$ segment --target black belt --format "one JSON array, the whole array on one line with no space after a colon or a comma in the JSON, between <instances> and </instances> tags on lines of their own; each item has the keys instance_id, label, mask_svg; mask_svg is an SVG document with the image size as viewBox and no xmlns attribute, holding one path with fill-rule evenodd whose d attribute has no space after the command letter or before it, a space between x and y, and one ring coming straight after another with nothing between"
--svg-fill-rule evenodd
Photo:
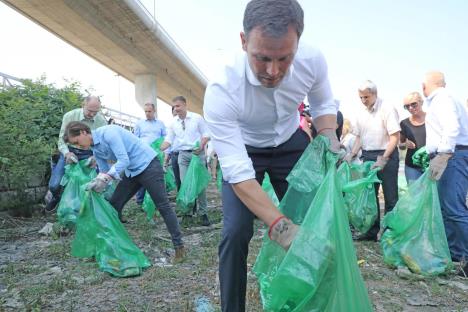
<instances>
[{"instance_id":1,"label":"black belt","mask_svg":"<svg viewBox=\"0 0 468 312\"><path fill-rule=\"evenodd\" d=\"M189 152L190 153L194 151L191 149L189 150L181 150L178 152Z\"/></svg>"},{"instance_id":2,"label":"black belt","mask_svg":"<svg viewBox=\"0 0 468 312\"><path fill-rule=\"evenodd\" d=\"M455 150L468 150L468 145L456 145L455 148Z\"/></svg>"},{"instance_id":3,"label":"black belt","mask_svg":"<svg viewBox=\"0 0 468 312\"><path fill-rule=\"evenodd\" d=\"M378 153L383 152L385 152L385 150L363 150L361 151L367 153L367 152L371 153L375 153L380 152Z\"/></svg>"}]
</instances>

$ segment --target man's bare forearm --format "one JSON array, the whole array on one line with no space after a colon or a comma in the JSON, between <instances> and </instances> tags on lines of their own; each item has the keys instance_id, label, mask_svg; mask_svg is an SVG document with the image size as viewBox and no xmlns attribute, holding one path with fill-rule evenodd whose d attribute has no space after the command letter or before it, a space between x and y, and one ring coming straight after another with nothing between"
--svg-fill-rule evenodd
<instances>
[{"instance_id":1,"label":"man's bare forearm","mask_svg":"<svg viewBox=\"0 0 468 312\"><path fill-rule=\"evenodd\" d=\"M246 205L248 209L265 223L269 226L279 217L282 215L265 192L263 190L260 185L255 179L251 179L238 183L232 184L233 189L235 193L242 202Z\"/></svg>"}]
</instances>

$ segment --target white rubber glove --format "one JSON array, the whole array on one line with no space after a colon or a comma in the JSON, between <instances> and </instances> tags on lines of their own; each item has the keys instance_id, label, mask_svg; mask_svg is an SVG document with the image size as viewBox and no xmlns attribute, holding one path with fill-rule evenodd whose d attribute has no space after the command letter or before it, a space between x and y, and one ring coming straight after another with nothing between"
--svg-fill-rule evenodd
<instances>
[{"instance_id":1,"label":"white rubber glove","mask_svg":"<svg viewBox=\"0 0 468 312\"><path fill-rule=\"evenodd\" d=\"M452 154L446 153L439 153L432 159L431 159L429 164L430 176L433 180L439 180L443 174L446 168L448 161L452 156Z\"/></svg>"},{"instance_id":2,"label":"white rubber glove","mask_svg":"<svg viewBox=\"0 0 468 312\"><path fill-rule=\"evenodd\" d=\"M380 168L380 170L383 170L388 161L388 158L383 157L383 155L378 155L377 158L376 162L372 165L371 170L376 168Z\"/></svg>"},{"instance_id":3,"label":"white rubber glove","mask_svg":"<svg viewBox=\"0 0 468 312\"><path fill-rule=\"evenodd\" d=\"M76 155L74 153L70 152L69 152L65 154L65 158L66 164L77 163L78 163L78 159Z\"/></svg>"},{"instance_id":4,"label":"white rubber glove","mask_svg":"<svg viewBox=\"0 0 468 312\"><path fill-rule=\"evenodd\" d=\"M88 184L86 188L88 190L92 190L98 193L101 193L105 191L108 184L112 181L112 177L110 175L103 173L99 173L97 177L95 178L90 182Z\"/></svg>"}]
</instances>

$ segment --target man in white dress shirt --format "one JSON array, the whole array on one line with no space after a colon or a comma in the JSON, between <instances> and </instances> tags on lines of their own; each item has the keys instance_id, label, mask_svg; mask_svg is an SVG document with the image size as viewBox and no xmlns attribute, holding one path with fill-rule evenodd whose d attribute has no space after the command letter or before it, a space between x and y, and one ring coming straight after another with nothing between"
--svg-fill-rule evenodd
<instances>
[{"instance_id":1,"label":"man in white dress shirt","mask_svg":"<svg viewBox=\"0 0 468 312\"><path fill-rule=\"evenodd\" d=\"M426 148L431 158L429 168L431 176L434 180L438 180L439 199L451 256L454 261L465 261L465 265L460 275L467 277L468 273L468 226L468 209L466 201L468 190L468 113L466 107L452 96L445 88L446 83L443 73L435 71L426 74L423 84L423 92L426 99L425 105L427 109L426 122Z\"/></svg>"},{"instance_id":2,"label":"man in white dress shirt","mask_svg":"<svg viewBox=\"0 0 468 312\"><path fill-rule=\"evenodd\" d=\"M168 133L161 147L163 151L177 141L178 157L178 161L180 177L181 182L183 182L193 154L198 155L202 161L202 163L206 163L204 149L206 144L209 140L209 133L205 121L201 115L188 111L186 100L183 96L178 96L173 99L172 104L177 115L174 118L172 123L168 128ZM207 213L207 202L205 189L198 196L197 203L198 214L200 218L201 225L209 227L210 223ZM191 219L191 215L184 216L185 220ZM197 141L199 146L195 147Z\"/></svg>"},{"instance_id":3,"label":"man in white dress shirt","mask_svg":"<svg viewBox=\"0 0 468 312\"><path fill-rule=\"evenodd\" d=\"M367 79L358 89L358 93L363 106L356 119L356 124L353 128L353 133L356 137L352 151L345 158L348 162L352 161L361 150L361 160L366 161L375 161L373 168L379 167L378 177L382 182L382 186L384 197L385 213L391 212L398 200L398 180L399 158L397 146L399 141L400 128L398 115L396 109L392 106L383 102L378 96L377 91L377 86L371 81ZM374 184L378 211L377 218L372 226L367 233L360 235L356 240L364 240L377 241L380 228L380 215L379 200L378 195L380 186L379 182Z\"/></svg>"},{"instance_id":4,"label":"man in white dress shirt","mask_svg":"<svg viewBox=\"0 0 468 312\"><path fill-rule=\"evenodd\" d=\"M204 110L214 147L218 155L224 179L222 192L223 210L223 226L222 239L219 248L219 273L222 311L245 311L245 301L247 278L247 262L248 246L253 233L253 221L256 216L269 226L269 236L285 249L289 248L299 227L281 214L260 186L266 171L279 198L283 198L288 186L286 178L310 141L306 133L299 128L299 119L298 105L307 97L310 104L310 111L318 132L331 140L330 151L340 152L340 145L335 134L336 124L336 108L328 78L326 61L320 51L299 42L303 29L303 11L296 0L253 0L247 4L243 20L244 31L240 34L243 52L233 63L224 67L217 78L210 82L205 93Z\"/></svg>"}]
</instances>

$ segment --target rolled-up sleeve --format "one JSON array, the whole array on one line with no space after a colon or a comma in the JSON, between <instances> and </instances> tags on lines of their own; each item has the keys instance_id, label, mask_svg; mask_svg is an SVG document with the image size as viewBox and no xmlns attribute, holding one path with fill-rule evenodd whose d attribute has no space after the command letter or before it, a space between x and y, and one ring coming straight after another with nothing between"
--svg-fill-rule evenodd
<instances>
[{"instance_id":1,"label":"rolled-up sleeve","mask_svg":"<svg viewBox=\"0 0 468 312\"><path fill-rule=\"evenodd\" d=\"M316 79L311 89L308 93L309 108L310 112L312 118L316 118L320 116L329 114L336 115L337 113L337 109L336 104L334 100L333 95L328 77L328 70L326 61L322 53L320 51L312 60L313 68Z\"/></svg>"},{"instance_id":2,"label":"rolled-up sleeve","mask_svg":"<svg viewBox=\"0 0 468 312\"><path fill-rule=\"evenodd\" d=\"M110 148L116 157L117 161L110 169L107 173L115 179L119 179L122 172L129 166L130 162L126 148L124 143L121 137L118 132L111 128L109 128L107 132L104 134L103 138L108 144Z\"/></svg>"},{"instance_id":3,"label":"rolled-up sleeve","mask_svg":"<svg viewBox=\"0 0 468 312\"><path fill-rule=\"evenodd\" d=\"M461 125L458 118L458 114L455 102L455 100L448 96L444 95L442 96L436 96L435 101L437 102L432 104L435 108L435 111L441 126L442 131L440 141L437 147L437 152L444 153L453 153L455 150L456 140L460 132Z\"/></svg>"},{"instance_id":4,"label":"rolled-up sleeve","mask_svg":"<svg viewBox=\"0 0 468 312\"><path fill-rule=\"evenodd\" d=\"M234 99L218 84L213 84L208 86L205 94L204 103L204 114L208 127L213 145L218 157L224 180L230 183L237 183L256 178L252 162L247 153L239 124L237 120L239 115L238 109L235 105Z\"/></svg>"},{"instance_id":5,"label":"rolled-up sleeve","mask_svg":"<svg viewBox=\"0 0 468 312\"><path fill-rule=\"evenodd\" d=\"M398 114L395 108L393 107L388 107L386 113L385 124L388 135L391 135L401 131Z\"/></svg>"},{"instance_id":6,"label":"rolled-up sleeve","mask_svg":"<svg viewBox=\"0 0 468 312\"><path fill-rule=\"evenodd\" d=\"M200 132L202 137L205 138L209 138L210 136L209 128L208 127L206 122L204 118L200 116L198 124L199 132Z\"/></svg>"},{"instance_id":7,"label":"rolled-up sleeve","mask_svg":"<svg viewBox=\"0 0 468 312\"><path fill-rule=\"evenodd\" d=\"M174 136L175 136L173 126L175 125L173 125L175 121L173 121L167 128L167 135L165 137L164 141L172 145L173 144Z\"/></svg>"}]
</instances>

